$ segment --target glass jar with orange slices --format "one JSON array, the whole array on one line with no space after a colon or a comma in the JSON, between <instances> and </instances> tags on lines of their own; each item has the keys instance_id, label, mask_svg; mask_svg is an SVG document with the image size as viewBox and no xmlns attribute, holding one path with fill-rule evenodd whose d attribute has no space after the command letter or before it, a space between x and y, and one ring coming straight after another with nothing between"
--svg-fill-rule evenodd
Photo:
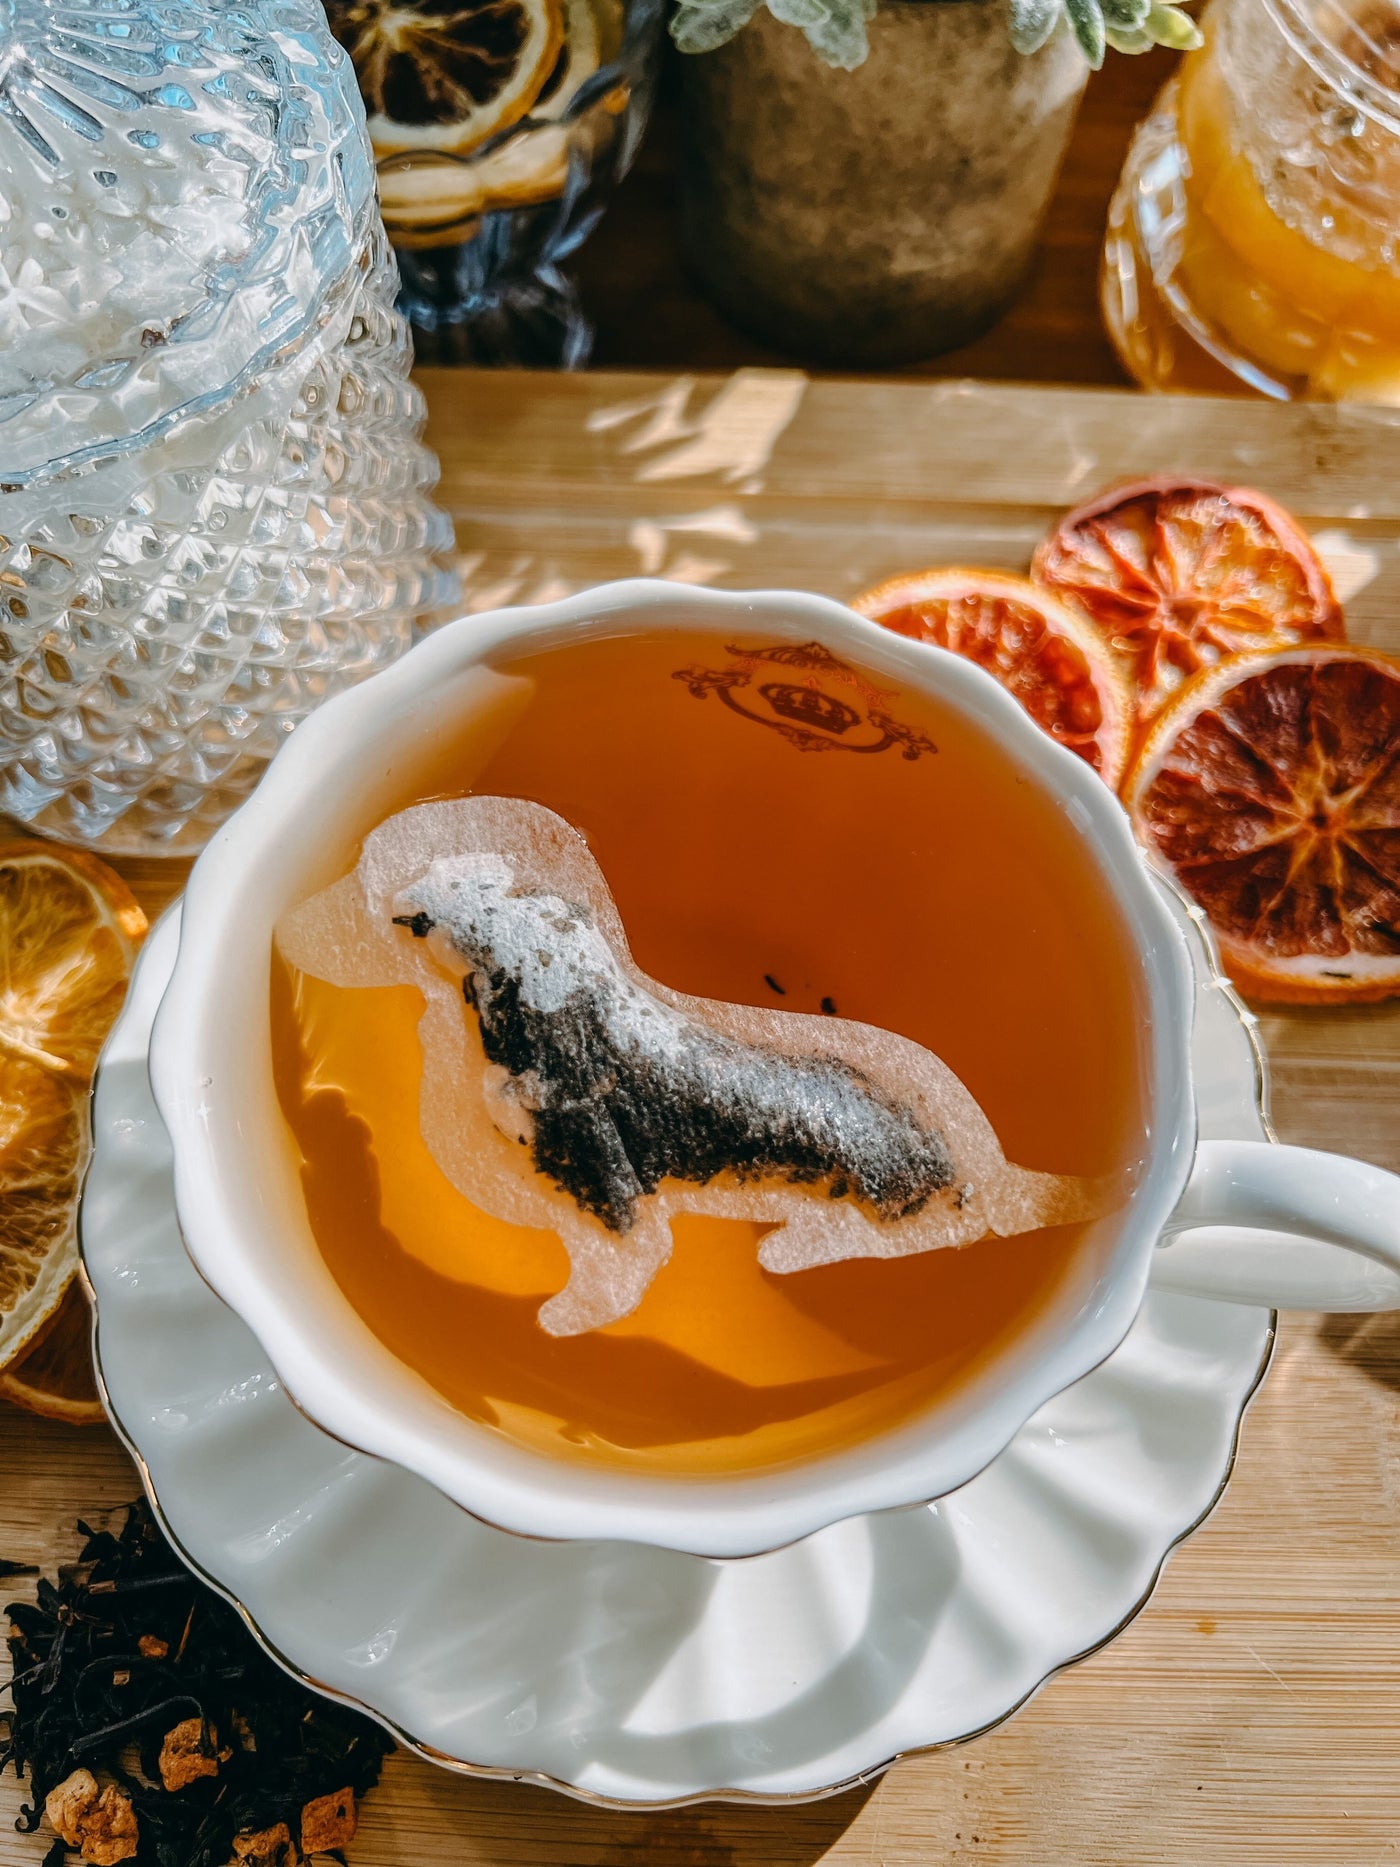
<instances>
[{"instance_id":1,"label":"glass jar with orange slices","mask_svg":"<svg viewBox=\"0 0 1400 1867\"><path fill-rule=\"evenodd\" d=\"M1205 20L1206 47L1186 59L1137 133L1112 205L1102 273L1102 302L1107 326L1127 367L1146 388L1222 392L1244 388L1279 398L1400 402L1400 0L1216 0Z\"/></svg>"},{"instance_id":2,"label":"glass jar with orange slices","mask_svg":"<svg viewBox=\"0 0 1400 1867\"><path fill-rule=\"evenodd\" d=\"M561 268L597 223L611 191L631 165L649 113L664 10L662 0L325 0L331 30L348 51L365 102L385 227L399 256L400 308L411 320L418 362L579 366L588 356L593 334L574 283Z\"/></svg>"}]
</instances>

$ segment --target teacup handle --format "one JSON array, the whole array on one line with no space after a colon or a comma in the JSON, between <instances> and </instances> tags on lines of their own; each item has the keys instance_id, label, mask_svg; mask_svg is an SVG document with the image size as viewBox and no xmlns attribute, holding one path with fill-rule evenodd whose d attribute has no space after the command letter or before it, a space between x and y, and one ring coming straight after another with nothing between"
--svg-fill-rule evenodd
<instances>
[{"instance_id":1,"label":"teacup handle","mask_svg":"<svg viewBox=\"0 0 1400 1867\"><path fill-rule=\"evenodd\" d=\"M1188 1184L1166 1228L1152 1274L1154 1288L1270 1307L1345 1310L1400 1309L1400 1178L1374 1165L1322 1151L1252 1140L1204 1140L1199 1143Z\"/></svg>"}]
</instances>

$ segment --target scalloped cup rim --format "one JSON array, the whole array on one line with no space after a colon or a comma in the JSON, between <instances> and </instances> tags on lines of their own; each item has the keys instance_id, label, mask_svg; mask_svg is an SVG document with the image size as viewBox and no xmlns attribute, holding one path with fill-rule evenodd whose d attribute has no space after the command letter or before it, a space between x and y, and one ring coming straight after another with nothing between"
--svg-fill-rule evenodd
<instances>
[{"instance_id":1,"label":"scalloped cup rim","mask_svg":"<svg viewBox=\"0 0 1400 1867\"><path fill-rule=\"evenodd\" d=\"M213 837L187 884L177 965L156 1017L150 1055L151 1088L173 1146L177 1214L188 1254L206 1283L254 1332L295 1404L336 1439L422 1476L476 1518L529 1538L633 1541L715 1558L759 1555L865 1512L920 1504L956 1489L991 1462L1041 1404L1101 1363L1125 1337L1145 1293L1154 1248L1188 1176L1196 1135L1189 1052L1193 974L1184 940L1150 878L1117 801L1085 763L1047 737L989 675L943 650L895 636L830 599L786 591L724 593L638 579L599 587L553 604L464 617L439 629L388 669L326 703L297 728L250 799ZM934 692L985 728L1054 795L1095 847L1101 871L1137 944L1151 1029L1148 1098L1155 1144L1094 1296L1056 1337L998 1358L998 1380L935 1415L831 1458L725 1478L650 1475L578 1465L529 1452L468 1421L388 1352L332 1286L326 1301L298 1301L287 1279L314 1270L263 1247L293 1224L271 1193L279 1176L286 1194L289 1143L250 1175L240 1074L270 1084L265 1022L239 1014L240 995L219 988L240 972L265 980L272 925L303 893L338 767L373 765L370 750L432 704L438 691L508 649L514 654L621 629L679 629L729 624L822 644L867 669Z\"/></svg>"}]
</instances>

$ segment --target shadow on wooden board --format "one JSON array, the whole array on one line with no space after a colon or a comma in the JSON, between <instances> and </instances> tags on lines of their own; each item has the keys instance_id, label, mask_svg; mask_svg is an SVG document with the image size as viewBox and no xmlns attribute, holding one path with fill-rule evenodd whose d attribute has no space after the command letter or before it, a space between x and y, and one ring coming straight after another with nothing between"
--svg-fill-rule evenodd
<instances>
[{"instance_id":1,"label":"shadow on wooden board","mask_svg":"<svg viewBox=\"0 0 1400 1867\"><path fill-rule=\"evenodd\" d=\"M712 1804L666 1811L629 1813L595 1808L550 1792L516 1784L468 1781L402 1756L391 1760L384 1788L393 1780L393 1793L368 1796L351 1858L369 1867L398 1867L430 1860L452 1861L455 1867L689 1867L815 1867L855 1821L876 1786L871 1782L827 1800L771 1806Z\"/></svg>"},{"instance_id":2,"label":"shadow on wooden board","mask_svg":"<svg viewBox=\"0 0 1400 1867\"><path fill-rule=\"evenodd\" d=\"M1400 1311L1372 1314L1336 1314L1323 1317L1318 1332L1318 1339L1327 1350L1380 1386L1400 1392Z\"/></svg>"}]
</instances>

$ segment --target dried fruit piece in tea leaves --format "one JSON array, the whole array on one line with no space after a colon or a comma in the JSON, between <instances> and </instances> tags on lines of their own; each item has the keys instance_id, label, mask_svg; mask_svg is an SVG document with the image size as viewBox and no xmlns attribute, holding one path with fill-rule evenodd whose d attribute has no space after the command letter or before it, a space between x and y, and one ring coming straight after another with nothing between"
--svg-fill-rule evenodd
<instances>
[{"instance_id":1,"label":"dried fruit piece in tea leaves","mask_svg":"<svg viewBox=\"0 0 1400 1867\"><path fill-rule=\"evenodd\" d=\"M91 1867L222 1867L235 1858L253 1867L293 1867L303 1850L339 1849L353 1836L358 1799L375 1783L392 1741L377 1725L300 1687L264 1653L234 1610L190 1573L166 1543L144 1502L128 1506L114 1530L79 1527L86 1539L77 1562L37 1582L37 1600L10 1604L11 1710L0 1722L0 1763L28 1773L31 1796L18 1825L32 1833L46 1812L57 1836L44 1860L55 1867L76 1849ZM0 1577L31 1572L0 1562Z\"/></svg>"},{"instance_id":2,"label":"dried fruit piece in tea leaves","mask_svg":"<svg viewBox=\"0 0 1400 1867\"><path fill-rule=\"evenodd\" d=\"M89 1769L79 1767L45 1797L45 1812L64 1849L77 1849L92 1867L112 1867L137 1855L138 1827L129 1794L113 1783L101 1785Z\"/></svg>"}]
</instances>

